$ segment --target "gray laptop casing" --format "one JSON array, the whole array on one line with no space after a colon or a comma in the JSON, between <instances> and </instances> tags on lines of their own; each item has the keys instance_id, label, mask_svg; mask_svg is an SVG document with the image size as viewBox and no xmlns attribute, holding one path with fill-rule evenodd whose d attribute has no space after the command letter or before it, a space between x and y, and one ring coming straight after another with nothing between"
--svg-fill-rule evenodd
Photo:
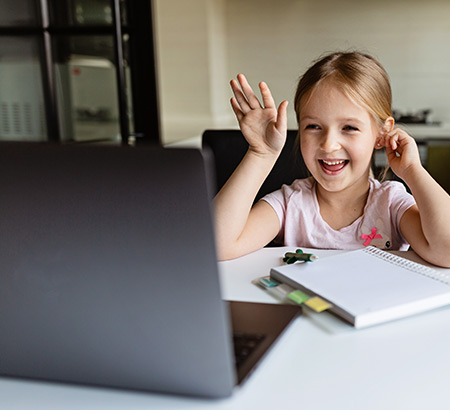
<instances>
[{"instance_id":1,"label":"gray laptop casing","mask_svg":"<svg viewBox=\"0 0 450 410\"><path fill-rule=\"evenodd\" d=\"M229 305L221 299L204 157L199 150L94 146L56 146L45 144L1 143L0 148L0 375L208 397L228 396L237 382L242 380L285 327L298 314L298 307L236 303L230 311L240 319L236 321L240 331L263 329L265 333L275 330L254 357L253 363L237 372L234 364Z\"/></svg>"},{"instance_id":2,"label":"gray laptop casing","mask_svg":"<svg viewBox=\"0 0 450 410\"><path fill-rule=\"evenodd\" d=\"M45 145L2 144L0 152L0 374L196 395L219 396L230 394L235 378L226 305L221 299L209 204L205 183L191 183L196 180L205 182L205 171L200 152L193 150L167 150L147 148L91 147L50 147Z\"/></svg>"}]
</instances>

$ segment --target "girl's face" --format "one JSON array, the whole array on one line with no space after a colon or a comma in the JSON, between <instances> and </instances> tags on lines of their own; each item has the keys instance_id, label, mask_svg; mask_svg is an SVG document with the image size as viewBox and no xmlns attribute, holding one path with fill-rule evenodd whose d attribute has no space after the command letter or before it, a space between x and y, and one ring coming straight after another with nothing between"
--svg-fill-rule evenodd
<instances>
[{"instance_id":1,"label":"girl's face","mask_svg":"<svg viewBox=\"0 0 450 410\"><path fill-rule=\"evenodd\" d=\"M379 131L369 112L364 108L354 103L346 96L330 81L324 81L315 89L307 100L301 104L300 109L299 125L302 154L306 165L314 178L323 189L330 192L337 192L362 184L367 190L371 159Z\"/></svg>"}]
</instances>

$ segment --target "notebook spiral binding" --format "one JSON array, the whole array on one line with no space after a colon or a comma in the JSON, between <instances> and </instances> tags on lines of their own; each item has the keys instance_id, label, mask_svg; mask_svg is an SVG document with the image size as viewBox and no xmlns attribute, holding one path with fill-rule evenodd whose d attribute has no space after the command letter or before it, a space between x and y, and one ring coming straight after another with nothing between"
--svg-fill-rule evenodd
<instances>
[{"instance_id":1,"label":"notebook spiral binding","mask_svg":"<svg viewBox=\"0 0 450 410\"><path fill-rule=\"evenodd\" d=\"M382 259L397 266L400 266L411 271L418 273L448 285L450 286L450 274L444 273L431 268L384 251L372 246L370 246L366 248L365 247L364 251L374 256Z\"/></svg>"}]
</instances>

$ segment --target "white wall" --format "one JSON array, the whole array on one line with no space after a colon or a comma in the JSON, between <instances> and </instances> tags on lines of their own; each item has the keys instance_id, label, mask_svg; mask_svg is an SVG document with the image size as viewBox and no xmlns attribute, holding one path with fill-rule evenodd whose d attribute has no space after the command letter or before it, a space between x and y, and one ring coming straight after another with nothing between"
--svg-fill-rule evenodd
<instances>
[{"instance_id":1,"label":"white wall","mask_svg":"<svg viewBox=\"0 0 450 410\"><path fill-rule=\"evenodd\" d=\"M341 0L157 0L155 5L164 139L166 142L198 135L206 128L235 125L229 103L228 81L239 72L244 72L255 87L260 80L268 82L277 101L284 99L292 100L298 78L314 59L329 51L356 49L372 54L381 60L390 75L394 94L394 108L414 110L431 107L435 120L450 121L450 2L446 0L379 0L375 1ZM296 127L291 103L289 115L289 127Z\"/></svg>"},{"instance_id":2,"label":"white wall","mask_svg":"<svg viewBox=\"0 0 450 410\"><path fill-rule=\"evenodd\" d=\"M203 130L209 127L219 127L229 123L231 117L228 107L228 93L227 86L228 70L227 53L225 0L156 0L155 5L155 18L159 87L162 120L163 142L169 142L201 134Z\"/></svg>"}]
</instances>

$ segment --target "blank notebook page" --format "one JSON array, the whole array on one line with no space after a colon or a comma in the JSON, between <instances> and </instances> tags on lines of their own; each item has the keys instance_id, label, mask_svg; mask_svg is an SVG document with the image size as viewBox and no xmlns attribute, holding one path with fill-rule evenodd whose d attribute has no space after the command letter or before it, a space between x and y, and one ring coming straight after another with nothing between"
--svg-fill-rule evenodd
<instances>
[{"instance_id":1,"label":"blank notebook page","mask_svg":"<svg viewBox=\"0 0 450 410\"><path fill-rule=\"evenodd\" d=\"M326 299L336 306L342 309L354 317L371 312L377 312L392 308L407 307L409 314L442 304L446 301L450 304L450 278L446 275L427 267L377 249L370 247L321 259L311 263L299 263L272 269L272 277L295 287L303 289ZM428 306L430 299L433 306Z\"/></svg>"}]
</instances>

